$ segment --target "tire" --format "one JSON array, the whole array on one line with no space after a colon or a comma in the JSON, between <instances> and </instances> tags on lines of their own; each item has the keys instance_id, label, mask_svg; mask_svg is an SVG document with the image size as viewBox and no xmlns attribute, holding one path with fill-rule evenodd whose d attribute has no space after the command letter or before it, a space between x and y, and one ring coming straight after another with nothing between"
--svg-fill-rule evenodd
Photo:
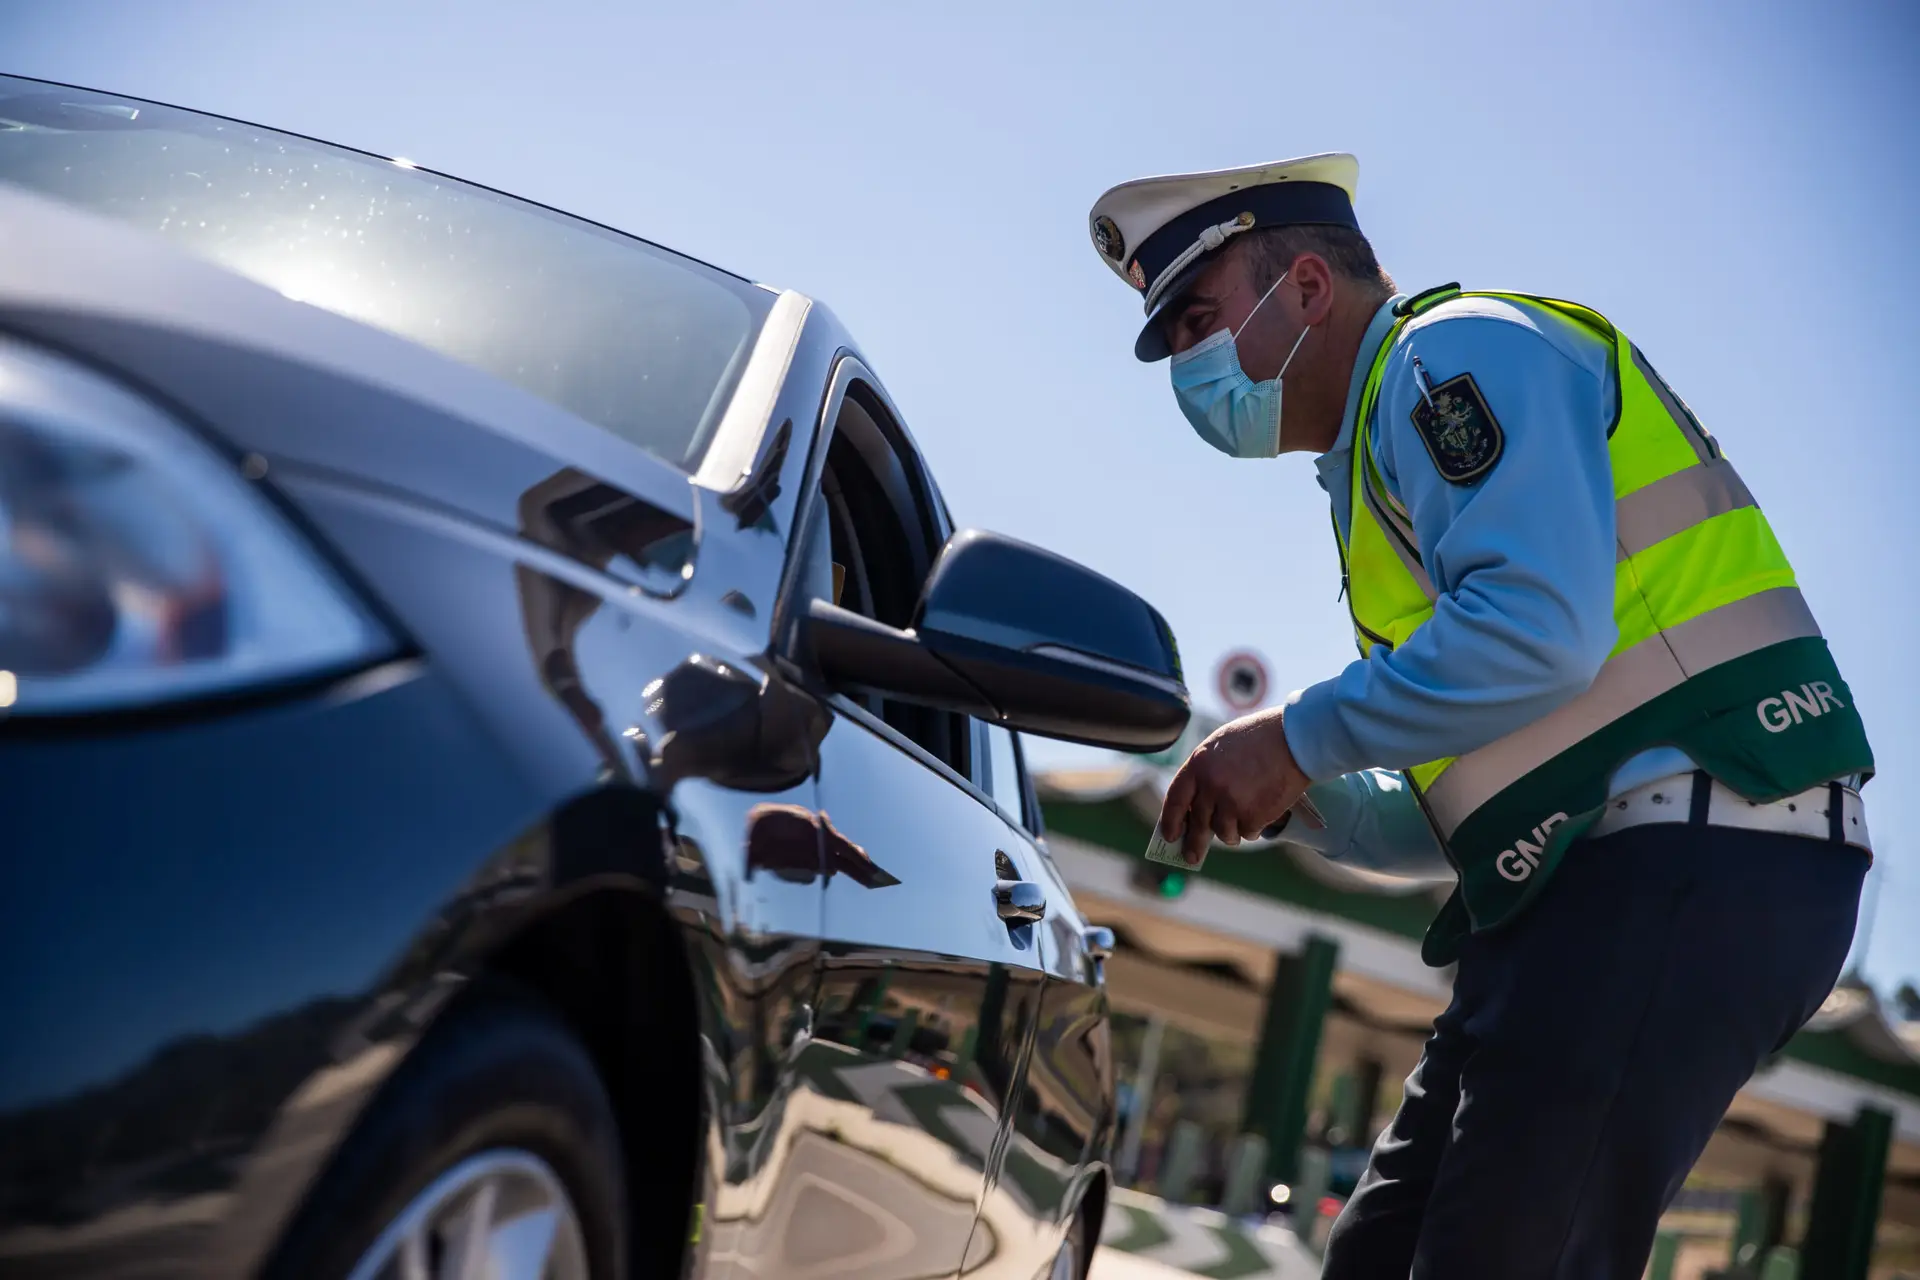
<instances>
[{"instance_id":1,"label":"tire","mask_svg":"<svg viewBox=\"0 0 1920 1280\"><path fill-rule=\"evenodd\" d=\"M520 1268L528 1280L617 1280L627 1274L626 1186L616 1119L591 1058L558 1016L539 1001L516 992L491 992L449 1011L389 1080L323 1174L263 1273L274 1280L379 1280L401 1273L392 1261L409 1247L427 1247L435 1262L424 1273L435 1278L458 1273L459 1240L483 1216L501 1229L547 1237L546 1264Z\"/></svg>"}]
</instances>

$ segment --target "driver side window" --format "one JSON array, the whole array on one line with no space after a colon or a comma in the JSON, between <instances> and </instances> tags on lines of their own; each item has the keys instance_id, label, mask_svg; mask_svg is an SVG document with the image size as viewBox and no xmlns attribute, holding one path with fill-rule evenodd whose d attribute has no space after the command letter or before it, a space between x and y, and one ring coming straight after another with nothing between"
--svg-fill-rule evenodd
<instances>
[{"instance_id":1,"label":"driver side window","mask_svg":"<svg viewBox=\"0 0 1920 1280\"><path fill-rule=\"evenodd\" d=\"M1003 814L1012 823L1031 832L1037 830L1033 815L1029 813L1026 783L1019 745L1014 734L1001 725L988 723L983 725L987 745L987 779L985 787Z\"/></svg>"},{"instance_id":2,"label":"driver side window","mask_svg":"<svg viewBox=\"0 0 1920 1280\"><path fill-rule=\"evenodd\" d=\"M809 515L796 598L819 598L899 630L911 626L920 591L938 546L928 546L931 520L902 482L907 474L880 423L885 414L875 399L857 394L862 384L855 383L850 389L835 424L815 501ZM962 715L914 705L873 692L855 690L846 697L967 779L974 777L968 720Z\"/></svg>"}]
</instances>

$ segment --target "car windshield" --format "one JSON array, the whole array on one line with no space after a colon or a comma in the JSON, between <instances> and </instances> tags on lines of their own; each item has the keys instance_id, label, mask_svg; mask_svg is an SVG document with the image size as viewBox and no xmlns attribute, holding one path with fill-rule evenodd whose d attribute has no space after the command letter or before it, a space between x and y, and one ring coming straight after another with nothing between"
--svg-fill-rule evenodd
<instances>
[{"instance_id":1,"label":"car windshield","mask_svg":"<svg viewBox=\"0 0 1920 1280\"><path fill-rule=\"evenodd\" d=\"M690 470L695 469L775 295L682 255L573 217L423 170L263 128L135 100L0 75L0 179L140 227L287 295L404 337L526 389Z\"/></svg>"}]
</instances>

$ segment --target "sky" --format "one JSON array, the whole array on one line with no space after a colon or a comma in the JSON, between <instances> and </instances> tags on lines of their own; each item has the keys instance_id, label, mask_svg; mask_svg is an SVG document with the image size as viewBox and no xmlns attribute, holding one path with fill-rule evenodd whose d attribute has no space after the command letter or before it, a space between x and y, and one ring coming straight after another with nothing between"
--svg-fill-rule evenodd
<instances>
[{"instance_id":1,"label":"sky","mask_svg":"<svg viewBox=\"0 0 1920 1280\"><path fill-rule=\"evenodd\" d=\"M1648 2L1280 4L813 3L802 5L366 0L294 5L253 0L0 2L0 69L143 96L287 128L472 179L608 223L824 302L855 332L931 464L958 521L1039 542L1105 572L1156 602L1172 623L1204 706L1216 657L1243 645L1265 654L1280 692L1331 676L1353 657L1324 499L1307 458L1234 462L1199 444L1177 412L1161 366L1130 358L1139 304L1089 247L1086 212L1101 190L1126 179L1345 149L1360 157L1357 214L1385 263L1408 292L1450 281L1569 297L1598 308L1626 330L1720 440L1771 518L1866 718L1882 776L1865 793L1877 847L1864 971L1883 989L1920 973L1920 695L1914 650L1920 387L1907 316L1920 287L1920 12L1897 0L1806 5ZM1072 749L1036 746L1042 764L1078 758ZM1550 537L1555 495L1541 493L1538 520Z\"/></svg>"}]
</instances>

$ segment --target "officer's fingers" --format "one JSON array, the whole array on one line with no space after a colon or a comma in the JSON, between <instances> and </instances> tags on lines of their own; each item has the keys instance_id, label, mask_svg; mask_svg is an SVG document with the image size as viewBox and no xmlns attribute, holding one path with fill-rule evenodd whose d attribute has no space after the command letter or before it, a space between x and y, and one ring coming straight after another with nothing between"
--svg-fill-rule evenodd
<instances>
[{"instance_id":1,"label":"officer's fingers","mask_svg":"<svg viewBox=\"0 0 1920 1280\"><path fill-rule=\"evenodd\" d=\"M1243 838L1237 808L1224 798L1213 810L1211 821L1211 829L1223 844L1230 846L1237 846Z\"/></svg>"},{"instance_id":2,"label":"officer's fingers","mask_svg":"<svg viewBox=\"0 0 1920 1280\"><path fill-rule=\"evenodd\" d=\"M1202 792L1196 798L1187 815L1188 819L1182 842L1183 856L1190 865L1198 865L1202 860L1214 834L1212 829L1213 797L1209 792Z\"/></svg>"},{"instance_id":3,"label":"officer's fingers","mask_svg":"<svg viewBox=\"0 0 1920 1280\"><path fill-rule=\"evenodd\" d=\"M1163 800L1159 823L1159 830L1163 838L1169 840L1178 839L1184 832L1183 820L1187 815L1196 791L1196 780L1192 757L1176 771Z\"/></svg>"}]
</instances>

